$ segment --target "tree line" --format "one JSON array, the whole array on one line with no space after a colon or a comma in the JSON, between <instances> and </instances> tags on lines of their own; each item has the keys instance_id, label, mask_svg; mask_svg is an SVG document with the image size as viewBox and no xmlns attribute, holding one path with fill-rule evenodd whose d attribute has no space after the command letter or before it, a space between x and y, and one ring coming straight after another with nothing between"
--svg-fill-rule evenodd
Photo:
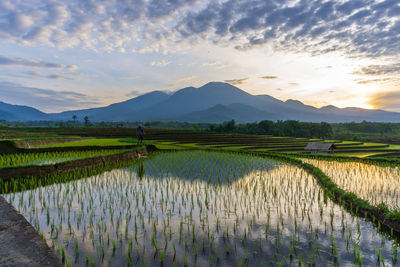
<instances>
[{"instance_id":1,"label":"tree line","mask_svg":"<svg viewBox=\"0 0 400 267\"><path fill-rule=\"evenodd\" d=\"M316 123L312 122L302 122L294 120L279 121L262 120L264 121L250 123L240 124L236 124L234 120L230 120L232 121L227 121L220 124L210 125L208 129L209 131L225 133L257 134L258 135L287 136L305 138L325 138L332 137L333 133L333 128L329 123L325 122Z\"/></svg>"}]
</instances>

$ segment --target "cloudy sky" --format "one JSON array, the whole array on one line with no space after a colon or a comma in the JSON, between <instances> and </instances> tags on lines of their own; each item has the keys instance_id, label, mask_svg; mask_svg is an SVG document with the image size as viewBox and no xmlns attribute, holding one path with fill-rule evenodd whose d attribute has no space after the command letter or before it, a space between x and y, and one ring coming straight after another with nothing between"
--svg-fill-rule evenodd
<instances>
[{"instance_id":1,"label":"cloudy sky","mask_svg":"<svg viewBox=\"0 0 400 267\"><path fill-rule=\"evenodd\" d=\"M173 91L188 86L200 86L210 81L226 81L253 94L267 94L283 100L294 99L319 107L331 104L341 107L352 106L400 111L400 0L163 0L0 0L0 101L31 106L50 112L87 107L101 106L128 99L153 90Z\"/></svg>"}]
</instances>

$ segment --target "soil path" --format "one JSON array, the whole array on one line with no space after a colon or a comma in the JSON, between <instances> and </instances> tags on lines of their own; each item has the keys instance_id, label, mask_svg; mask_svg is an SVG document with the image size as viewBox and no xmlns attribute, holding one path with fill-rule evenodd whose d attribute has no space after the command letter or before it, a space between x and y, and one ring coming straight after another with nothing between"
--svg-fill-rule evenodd
<instances>
[{"instance_id":1,"label":"soil path","mask_svg":"<svg viewBox=\"0 0 400 267\"><path fill-rule=\"evenodd\" d=\"M2 197L0 195L0 266L62 266L60 261L32 226L19 212Z\"/></svg>"}]
</instances>

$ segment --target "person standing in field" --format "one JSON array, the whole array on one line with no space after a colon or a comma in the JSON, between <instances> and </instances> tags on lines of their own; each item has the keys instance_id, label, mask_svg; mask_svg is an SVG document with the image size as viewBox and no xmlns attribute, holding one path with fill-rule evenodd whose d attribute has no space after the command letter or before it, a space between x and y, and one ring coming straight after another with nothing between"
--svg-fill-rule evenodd
<instances>
[{"instance_id":1,"label":"person standing in field","mask_svg":"<svg viewBox=\"0 0 400 267\"><path fill-rule=\"evenodd\" d=\"M142 144L143 144L144 129L142 125L140 123L136 129L137 140L138 139L137 145Z\"/></svg>"}]
</instances>

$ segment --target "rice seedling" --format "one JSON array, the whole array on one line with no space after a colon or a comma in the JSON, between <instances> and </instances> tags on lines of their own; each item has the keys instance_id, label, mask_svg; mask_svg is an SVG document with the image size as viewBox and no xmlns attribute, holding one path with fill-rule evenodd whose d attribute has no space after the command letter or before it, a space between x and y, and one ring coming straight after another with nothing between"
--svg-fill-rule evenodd
<instances>
[{"instance_id":1,"label":"rice seedling","mask_svg":"<svg viewBox=\"0 0 400 267\"><path fill-rule=\"evenodd\" d=\"M49 178L45 181L22 180L4 183L2 195L14 205L38 229L43 232L47 242L59 248L61 258L66 266L74 256L74 265L142 265L189 266L193 262L203 265L213 264L248 266L274 265L328 265L376 264L379 256L379 263L397 262L397 243L388 236L384 236L373 224L348 212L330 200L312 177L302 169L277 161L249 155L194 151L186 151L174 153L161 153L138 162L105 171L100 169L80 171ZM141 176L138 175L138 168L142 168Z\"/></svg>"},{"instance_id":2,"label":"rice seedling","mask_svg":"<svg viewBox=\"0 0 400 267\"><path fill-rule=\"evenodd\" d=\"M303 159L303 161L311 164L322 170L336 185L342 189L353 193L365 200L376 206L383 204L392 210L400 210L400 170L396 168L379 166L356 162L343 162Z\"/></svg>"},{"instance_id":3,"label":"rice seedling","mask_svg":"<svg viewBox=\"0 0 400 267\"><path fill-rule=\"evenodd\" d=\"M48 165L62 162L69 161L86 158L90 158L99 156L103 156L116 154L125 152L130 150L122 150L115 149L111 150L101 150L79 151L53 152L33 153L9 154L0 155L0 168L13 167L18 167L32 165Z\"/></svg>"}]
</instances>

